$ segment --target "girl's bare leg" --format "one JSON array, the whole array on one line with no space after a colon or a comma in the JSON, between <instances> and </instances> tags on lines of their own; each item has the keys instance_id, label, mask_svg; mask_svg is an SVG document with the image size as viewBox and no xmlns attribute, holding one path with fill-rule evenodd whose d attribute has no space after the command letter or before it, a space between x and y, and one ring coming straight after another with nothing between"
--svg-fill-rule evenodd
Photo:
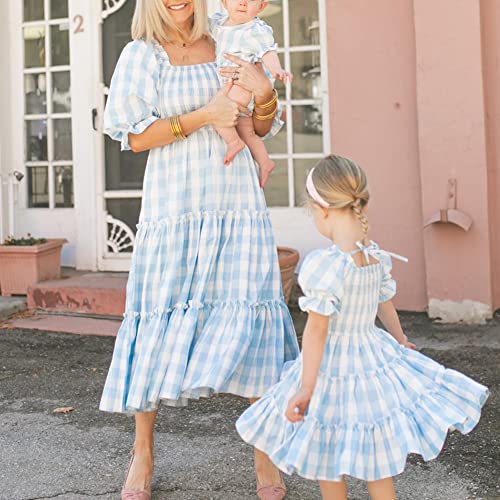
<instances>
[{"instance_id":1,"label":"girl's bare leg","mask_svg":"<svg viewBox=\"0 0 500 500\"><path fill-rule=\"evenodd\" d=\"M371 500L396 500L396 496L394 486L393 477L383 479L379 480L370 482L367 483L369 493Z\"/></svg>"},{"instance_id":2,"label":"girl's bare leg","mask_svg":"<svg viewBox=\"0 0 500 500\"><path fill-rule=\"evenodd\" d=\"M253 119L250 117L240 117L238 121L237 130L242 140L248 145L253 157L259 165L260 171L260 182L262 188L267 182L269 176L275 165L269 156L263 140L255 132L253 124Z\"/></svg>"},{"instance_id":3,"label":"girl's bare leg","mask_svg":"<svg viewBox=\"0 0 500 500\"><path fill-rule=\"evenodd\" d=\"M258 449L254 448L254 453L255 467L256 473L262 486L281 485L281 477L279 469L273 464L267 455ZM251 405L259 399L250 399Z\"/></svg>"},{"instance_id":4,"label":"girl's bare leg","mask_svg":"<svg viewBox=\"0 0 500 500\"><path fill-rule=\"evenodd\" d=\"M236 155L245 147L245 144L239 135L235 127L221 128L223 127L215 127L215 129L222 138L228 147L224 160L224 164L227 165L231 163ZM232 100L244 106L248 106L251 99L251 93L243 89L237 85L233 85L227 96Z\"/></svg>"},{"instance_id":5,"label":"girl's bare leg","mask_svg":"<svg viewBox=\"0 0 500 500\"><path fill-rule=\"evenodd\" d=\"M329 481L319 481L322 497L323 500L347 500L347 485L345 479L339 482Z\"/></svg>"},{"instance_id":6,"label":"girl's bare leg","mask_svg":"<svg viewBox=\"0 0 500 500\"><path fill-rule=\"evenodd\" d=\"M154 459L153 454L154 436L154 426L157 414L157 410L152 412L139 413L135 415L135 419L136 429L134 447L134 459L129 473L127 479L126 488L133 491L145 489L151 482L153 474Z\"/></svg>"}]
</instances>

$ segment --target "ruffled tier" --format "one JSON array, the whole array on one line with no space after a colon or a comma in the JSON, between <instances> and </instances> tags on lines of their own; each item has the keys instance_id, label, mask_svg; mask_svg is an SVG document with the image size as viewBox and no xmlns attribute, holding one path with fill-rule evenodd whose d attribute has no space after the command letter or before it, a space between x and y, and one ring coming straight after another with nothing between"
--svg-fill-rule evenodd
<instances>
[{"instance_id":1,"label":"ruffled tier","mask_svg":"<svg viewBox=\"0 0 500 500\"><path fill-rule=\"evenodd\" d=\"M157 409L160 400L169 405L180 406L187 404L187 399L208 396L214 392L232 393L245 397L260 397L266 389L278 381L285 362L297 356L297 344L294 328L286 305L280 300L253 304L241 302L224 303L207 305L193 304L178 305L165 313L126 314L116 340L114 355L109 371L100 406L101 410L113 412L134 413Z\"/></svg>"},{"instance_id":2,"label":"ruffled tier","mask_svg":"<svg viewBox=\"0 0 500 500\"><path fill-rule=\"evenodd\" d=\"M479 420L481 409L488 396L487 388L455 370L448 369L419 353L402 347L400 356L380 371L367 374L366 378L356 375L332 378L321 373L304 422L292 424L285 419L284 414L289 399L300 386L301 361L292 363L279 384L263 398L247 410L237 422L237 430L245 441L264 451L279 468L290 474L294 472L307 479L339 481L344 474L368 481L393 476L403 471L408 453L419 453L425 461L435 458L442 449L448 430L454 427L465 434L471 431Z\"/></svg>"},{"instance_id":3,"label":"ruffled tier","mask_svg":"<svg viewBox=\"0 0 500 500\"><path fill-rule=\"evenodd\" d=\"M208 210L171 216L156 221L139 223L127 287L127 300L126 311L141 312L164 312L180 304L186 304L190 301L207 304L245 300L251 303L283 299L277 251L268 212L251 210Z\"/></svg>"},{"instance_id":4,"label":"ruffled tier","mask_svg":"<svg viewBox=\"0 0 500 500\"><path fill-rule=\"evenodd\" d=\"M203 210L139 224L127 289L126 313L117 337L113 357L99 408L106 411L134 413L156 409L161 400L170 405L185 405L188 398L198 398L216 392L227 392L246 397L258 397L279 379L284 363L298 356L298 345L291 317L283 298L277 252L267 211L243 210Z\"/></svg>"}]
</instances>

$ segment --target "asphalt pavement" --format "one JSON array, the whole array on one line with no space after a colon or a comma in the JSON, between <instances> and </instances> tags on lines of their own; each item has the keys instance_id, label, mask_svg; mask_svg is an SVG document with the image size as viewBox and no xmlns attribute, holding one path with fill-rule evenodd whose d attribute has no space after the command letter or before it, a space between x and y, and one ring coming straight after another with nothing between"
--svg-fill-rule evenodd
<instances>
[{"instance_id":1,"label":"asphalt pavement","mask_svg":"<svg viewBox=\"0 0 500 500\"><path fill-rule=\"evenodd\" d=\"M133 437L134 426L132 417L99 412L98 403L112 353L114 338L22 330L0 329L0 500L69 499L118 499ZM405 471L395 479L399 499L439 500L500 499L500 319L481 326L432 324L423 314L402 314L406 334L428 355L452 368L458 369L490 387L491 395L484 409L482 420L473 432L466 436L455 432L449 435L444 450L438 459L425 464L418 456L411 456ZM181 409L161 407L156 425L155 472L153 499L192 500L255 500L252 449L240 440L234 429L234 421L247 405L246 401L235 396L221 395L207 400L196 401ZM315 500L320 498L318 484L296 477L286 478L289 491L288 500ZM363 482L350 480L350 499L363 500L368 498ZM292 308L297 330L302 331L306 315ZM72 407L69 413L54 413L55 408Z\"/></svg>"}]
</instances>

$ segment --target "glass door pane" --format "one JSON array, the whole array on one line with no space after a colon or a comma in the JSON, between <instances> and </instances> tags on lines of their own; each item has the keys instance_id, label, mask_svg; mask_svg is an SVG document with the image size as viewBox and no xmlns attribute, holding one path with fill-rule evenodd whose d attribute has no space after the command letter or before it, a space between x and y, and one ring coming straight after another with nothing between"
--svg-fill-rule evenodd
<instances>
[{"instance_id":1,"label":"glass door pane","mask_svg":"<svg viewBox=\"0 0 500 500\"><path fill-rule=\"evenodd\" d=\"M39 21L44 21L44 0L24 0L24 14L23 18L24 22Z\"/></svg>"},{"instance_id":2,"label":"glass door pane","mask_svg":"<svg viewBox=\"0 0 500 500\"><path fill-rule=\"evenodd\" d=\"M25 62L25 68L45 67L46 63L45 52L45 26L41 25L39 26L32 26L24 28L23 32L24 40Z\"/></svg>"},{"instance_id":3,"label":"glass door pane","mask_svg":"<svg viewBox=\"0 0 500 500\"><path fill-rule=\"evenodd\" d=\"M318 0L288 0L290 21L290 43L292 46L315 45L319 45L319 23Z\"/></svg>"}]
</instances>

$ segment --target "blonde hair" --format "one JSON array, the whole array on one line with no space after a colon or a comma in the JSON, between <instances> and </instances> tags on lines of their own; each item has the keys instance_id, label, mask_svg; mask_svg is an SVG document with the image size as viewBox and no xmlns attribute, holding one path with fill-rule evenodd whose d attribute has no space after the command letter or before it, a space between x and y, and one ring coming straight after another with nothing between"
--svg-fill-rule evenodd
<instances>
[{"instance_id":1,"label":"blonde hair","mask_svg":"<svg viewBox=\"0 0 500 500\"><path fill-rule=\"evenodd\" d=\"M330 208L343 209L351 209L359 220L364 234L363 243L368 245L368 220L364 211L365 206L367 205L370 197L369 192L367 178L363 169L350 159L334 155L330 155L319 161L312 173L312 180L315 187L320 196L328 203Z\"/></svg>"},{"instance_id":2,"label":"blonde hair","mask_svg":"<svg viewBox=\"0 0 500 500\"><path fill-rule=\"evenodd\" d=\"M132 37L134 40L143 39L148 42L155 38L162 42L168 42L172 41L171 32L176 31L182 34L181 30L176 26L170 14L161 0L137 0L132 23ZM194 12L193 19L193 26L190 35L185 41L192 42L200 38L207 33L207 11L206 0L192 0Z\"/></svg>"}]
</instances>

